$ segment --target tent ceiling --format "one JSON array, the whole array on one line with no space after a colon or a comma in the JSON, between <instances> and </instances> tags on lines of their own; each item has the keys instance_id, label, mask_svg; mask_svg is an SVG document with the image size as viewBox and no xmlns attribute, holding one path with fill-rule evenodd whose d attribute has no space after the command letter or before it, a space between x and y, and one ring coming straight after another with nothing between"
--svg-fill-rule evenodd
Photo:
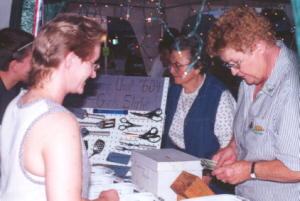
<instances>
[{"instance_id":1,"label":"tent ceiling","mask_svg":"<svg viewBox=\"0 0 300 201\"><path fill-rule=\"evenodd\" d=\"M276 6L276 4L290 4L290 0L207 0L206 3L209 2L211 6L212 5L225 6L243 6L246 4L249 6L265 7L266 6ZM202 1L198 0L161 0L161 6L167 9L168 8L190 5L201 5ZM120 4L127 5L127 0L85 0L86 4L94 4L95 1L99 4L106 5L114 5L119 6ZM156 3L157 1L158 0L154 0L154 3L152 3L151 4L151 0L131 0L130 5L135 6L138 4L141 7L157 7ZM75 0L69 0L70 3L77 3L77 4L81 1Z\"/></svg>"}]
</instances>

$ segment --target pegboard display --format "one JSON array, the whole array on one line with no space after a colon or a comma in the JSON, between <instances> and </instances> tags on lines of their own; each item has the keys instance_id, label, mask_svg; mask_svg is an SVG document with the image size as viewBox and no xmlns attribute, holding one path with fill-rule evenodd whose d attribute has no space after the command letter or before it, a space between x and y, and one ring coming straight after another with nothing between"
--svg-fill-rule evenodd
<instances>
[{"instance_id":1,"label":"pegboard display","mask_svg":"<svg viewBox=\"0 0 300 201\"><path fill-rule=\"evenodd\" d=\"M69 96L64 104L76 117L80 126L82 136L90 157L90 161L92 165L99 164L130 167L131 163L130 158L132 149L138 149L142 150L153 149L159 149L161 145L162 135L164 127L166 102L169 83L169 78L130 77L116 76L101 76L87 85L86 88L90 89L81 96ZM120 90L120 81L124 87L123 90ZM78 107L78 102L82 103L82 107ZM129 104L130 97L133 101ZM102 104L103 108L98 106Z\"/></svg>"}]
</instances>

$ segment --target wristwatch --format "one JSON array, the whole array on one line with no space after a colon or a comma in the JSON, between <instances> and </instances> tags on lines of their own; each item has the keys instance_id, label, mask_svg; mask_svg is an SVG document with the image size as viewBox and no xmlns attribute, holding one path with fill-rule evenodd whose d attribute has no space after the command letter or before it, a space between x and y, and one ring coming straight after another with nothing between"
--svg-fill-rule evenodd
<instances>
[{"instance_id":1,"label":"wristwatch","mask_svg":"<svg viewBox=\"0 0 300 201\"><path fill-rule=\"evenodd\" d=\"M253 162L251 168L251 175L250 173L251 178L256 179L256 175L254 171L255 165L256 162Z\"/></svg>"}]
</instances>

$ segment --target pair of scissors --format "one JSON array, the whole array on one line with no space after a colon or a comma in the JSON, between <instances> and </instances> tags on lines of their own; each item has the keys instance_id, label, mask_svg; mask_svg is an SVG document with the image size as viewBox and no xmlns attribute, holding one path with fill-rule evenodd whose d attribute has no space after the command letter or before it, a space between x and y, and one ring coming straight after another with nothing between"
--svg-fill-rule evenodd
<instances>
[{"instance_id":1,"label":"pair of scissors","mask_svg":"<svg viewBox=\"0 0 300 201\"><path fill-rule=\"evenodd\" d=\"M140 127L143 125L137 125L130 122L125 118L124 117L120 119L121 123L123 123L123 125L121 125L117 128L120 128L118 129L122 131L130 127Z\"/></svg>"},{"instance_id":2,"label":"pair of scissors","mask_svg":"<svg viewBox=\"0 0 300 201\"><path fill-rule=\"evenodd\" d=\"M157 122L161 121L164 119L161 117L162 111L160 108L157 108L157 109L147 113L143 114L141 113L131 112L131 114L138 116L145 117Z\"/></svg>"},{"instance_id":3,"label":"pair of scissors","mask_svg":"<svg viewBox=\"0 0 300 201\"><path fill-rule=\"evenodd\" d=\"M128 133L123 133L123 135L130 137L136 137L147 140L150 142L155 143L159 141L160 141L161 138L160 135L156 134L158 133L158 129L154 127L152 128L147 132L141 135Z\"/></svg>"}]
</instances>

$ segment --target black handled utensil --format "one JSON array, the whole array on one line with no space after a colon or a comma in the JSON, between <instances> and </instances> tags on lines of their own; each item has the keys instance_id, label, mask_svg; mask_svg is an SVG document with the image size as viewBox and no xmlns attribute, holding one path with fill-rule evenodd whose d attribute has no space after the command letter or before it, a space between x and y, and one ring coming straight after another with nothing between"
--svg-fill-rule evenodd
<instances>
[{"instance_id":1,"label":"black handled utensil","mask_svg":"<svg viewBox=\"0 0 300 201\"><path fill-rule=\"evenodd\" d=\"M95 143L93 147L93 151L92 155L89 156L90 159L93 155L101 153L105 145L105 142L103 140L99 139L95 142Z\"/></svg>"}]
</instances>

